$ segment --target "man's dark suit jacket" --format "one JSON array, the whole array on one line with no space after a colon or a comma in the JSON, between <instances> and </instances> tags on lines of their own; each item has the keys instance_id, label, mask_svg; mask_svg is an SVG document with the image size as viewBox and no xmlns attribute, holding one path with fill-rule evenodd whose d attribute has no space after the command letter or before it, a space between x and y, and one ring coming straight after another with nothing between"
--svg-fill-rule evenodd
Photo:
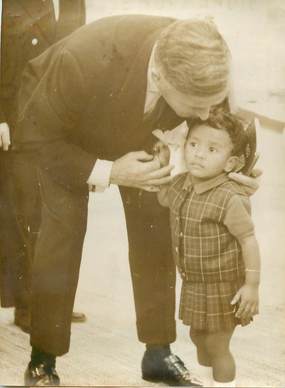
<instances>
[{"instance_id":1,"label":"man's dark suit jacket","mask_svg":"<svg viewBox=\"0 0 285 388\"><path fill-rule=\"evenodd\" d=\"M20 104L18 127L16 137L17 149L36 149L41 168L50 173L52 178L73 191L86 186L86 182L97 158L113 160L130 151L142 149L151 132L142 128L146 92L148 63L154 43L163 29L175 20L170 18L139 15L129 15L105 18L87 25L52 47L35 60L31 61L23 77L19 100Z\"/></svg>"}]
</instances>

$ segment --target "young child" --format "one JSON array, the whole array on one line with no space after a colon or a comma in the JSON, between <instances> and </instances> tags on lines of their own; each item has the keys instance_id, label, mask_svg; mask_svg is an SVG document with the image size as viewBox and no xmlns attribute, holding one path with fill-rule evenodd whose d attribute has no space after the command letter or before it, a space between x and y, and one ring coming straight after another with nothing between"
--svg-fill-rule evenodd
<instances>
[{"instance_id":1,"label":"young child","mask_svg":"<svg viewBox=\"0 0 285 388\"><path fill-rule=\"evenodd\" d=\"M197 356L200 364L211 369L214 387L235 387L235 362L230 350L230 341L237 324L247 325L258 312L258 291L260 276L260 262L259 251L250 214L250 202L242 187L228 178L227 173L241 169L246 164L250 154L250 146L243 123L235 116L220 110L211 114L207 121L196 120L191 127L185 145L185 162L188 171L175 177L170 185L162 188L158 195L159 202L164 206L169 206L170 210L173 250L175 260L183 281L182 287L179 316L183 323L190 326L190 336L197 349Z\"/></svg>"}]
</instances>

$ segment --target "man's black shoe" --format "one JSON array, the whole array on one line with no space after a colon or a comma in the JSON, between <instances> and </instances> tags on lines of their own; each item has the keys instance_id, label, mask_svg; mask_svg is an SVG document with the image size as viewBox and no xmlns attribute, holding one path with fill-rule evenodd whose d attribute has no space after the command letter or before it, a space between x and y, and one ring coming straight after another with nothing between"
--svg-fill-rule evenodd
<instances>
[{"instance_id":1,"label":"man's black shoe","mask_svg":"<svg viewBox=\"0 0 285 388\"><path fill-rule=\"evenodd\" d=\"M201 382L192 376L180 358L173 354L171 354L163 358L155 357L146 350L142 362L142 377L144 380L156 382L163 382L171 386L186 386L191 387L202 386Z\"/></svg>"},{"instance_id":2,"label":"man's black shoe","mask_svg":"<svg viewBox=\"0 0 285 388\"><path fill-rule=\"evenodd\" d=\"M60 384L60 380L58 375L54 367L48 367L45 363L41 363L35 366L30 363L29 364L25 372L24 378L24 382L26 386L59 386Z\"/></svg>"}]
</instances>

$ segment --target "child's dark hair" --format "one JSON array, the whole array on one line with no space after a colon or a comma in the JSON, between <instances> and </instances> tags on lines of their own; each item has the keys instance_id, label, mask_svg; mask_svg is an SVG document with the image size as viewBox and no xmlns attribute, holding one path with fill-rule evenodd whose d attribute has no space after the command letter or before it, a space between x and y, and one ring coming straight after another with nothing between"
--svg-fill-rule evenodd
<instances>
[{"instance_id":1,"label":"child's dark hair","mask_svg":"<svg viewBox=\"0 0 285 388\"><path fill-rule=\"evenodd\" d=\"M238 116L229 112L222 108L219 107L212 110L208 118L204 121L199 118L192 119L191 122L188 122L189 127L189 131L188 136L193 128L199 125L206 125L216 129L222 129L226 130L230 137L233 144L233 149L232 154L236 156L240 156L245 154L245 149L248 143L246 129L248 124L242 119Z\"/></svg>"}]
</instances>

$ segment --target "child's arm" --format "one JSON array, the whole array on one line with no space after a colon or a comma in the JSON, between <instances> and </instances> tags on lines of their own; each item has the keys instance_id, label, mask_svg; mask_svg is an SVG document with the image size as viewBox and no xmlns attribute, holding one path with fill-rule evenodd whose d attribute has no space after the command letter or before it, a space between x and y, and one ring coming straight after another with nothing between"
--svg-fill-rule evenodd
<instances>
[{"instance_id":1,"label":"child's arm","mask_svg":"<svg viewBox=\"0 0 285 388\"><path fill-rule=\"evenodd\" d=\"M154 149L155 158L159 159L160 165L161 166L166 166L169 164L170 154L169 148L165 144L160 141L159 141L155 144ZM168 196L169 184L165 184L167 185L160 186L160 191L157 192L157 196L158 200L161 206L168 207L169 205L168 200Z\"/></svg>"},{"instance_id":2,"label":"child's arm","mask_svg":"<svg viewBox=\"0 0 285 388\"><path fill-rule=\"evenodd\" d=\"M242 251L242 254L245 266L245 283L240 289L235 296L232 302L234 304L240 301L239 307L236 313L236 317L242 319L247 319L253 315L258 314L259 300L260 267L260 257L258 244L254 235L246 237L240 242Z\"/></svg>"},{"instance_id":3,"label":"child's arm","mask_svg":"<svg viewBox=\"0 0 285 388\"><path fill-rule=\"evenodd\" d=\"M246 321L254 315L258 313L258 289L260 277L260 261L259 248L254 233L254 225L250 215L250 202L247 196L241 195L236 195L229 201L226 214L224 219L224 223L230 232L238 241L240 245L242 253L242 257L245 265L245 282L233 299L231 303L234 304L239 303L236 316L242 320Z\"/></svg>"},{"instance_id":4,"label":"child's arm","mask_svg":"<svg viewBox=\"0 0 285 388\"><path fill-rule=\"evenodd\" d=\"M169 205L168 199L168 195L169 185L165 185L161 187L159 192L157 192L157 194L158 202L159 202L161 206L168 207Z\"/></svg>"}]
</instances>

